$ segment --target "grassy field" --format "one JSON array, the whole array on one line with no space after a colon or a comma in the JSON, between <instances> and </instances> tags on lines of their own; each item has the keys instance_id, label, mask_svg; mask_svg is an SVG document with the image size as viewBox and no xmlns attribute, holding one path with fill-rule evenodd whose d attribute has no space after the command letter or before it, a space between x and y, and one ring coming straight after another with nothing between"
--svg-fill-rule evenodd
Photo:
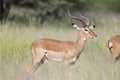
<instances>
[{"instance_id":1,"label":"grassy field","mask_svg":"<svg viewBox=\"0 0 120 80\"><path fill-rule=\"evenodd\" d=\"M69 23L65 25L62 25L66 23L61 23L53 25L48 24L40 25L40 28L35 27L34 22L31 21L32 23L27 24L27 28L25 24L19 24L12 22L8 22L2 25L0 25L0 80L19 80L20 77L25 68L31 61L31 55L30 46L33 41L40 38L44 37L56 39L60 40L64 40L75 41L77 38L78 31L74 30L70 24L72 23ZM108 14L104 13L96 13L90 12L92 13L87 13L96 21L91 23L96 25L96 29L94 30L98 35L99 36L95 39L91 40L91 39L86 41L85 49L84 50L80 56L78 60L74 66L72 71L72 75L70 80L119 80L120 78L120 60L119 62L115 64L113 63L109 63L110 61L111 56L110 52L107 47L107 40L113 36L119 34L120 34L119 25L120 25L119 20L120 22L120 15L111 13ZM40 74L36 79L33 75L33 73L30 73L27 79L28 80L66 80L65 77L63 64L51 61L48 61L42 68L40 72ZM68 30L66 27L68 27L69 26Z\"/></svg>"}]
</instances>

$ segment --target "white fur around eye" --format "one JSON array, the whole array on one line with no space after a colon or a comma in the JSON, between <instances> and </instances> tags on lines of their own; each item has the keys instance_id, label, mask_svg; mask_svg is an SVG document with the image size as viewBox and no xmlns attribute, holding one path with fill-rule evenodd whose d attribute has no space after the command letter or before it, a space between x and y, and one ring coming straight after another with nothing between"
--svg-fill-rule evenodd
<instances>
[{"instance_id":1,"label":"white fur around eye","mask_svg":"<svg viewBox=\"0 0 120 80\"><path fill-rule=\"evenodd\" d=\"M84 29L85 34L86 33L88 33L88 31L89 31L87 27Z\"/></svg>"},{"instance_id":2,"label":"white fur around eye","mask_svg":"<svg viewBox=\"0 0 120 80\"><path fill-rule=\"evenodd\" d=\"M85 31L85 33L88 33L88 31Z\"/></svg>"}]
</instances>

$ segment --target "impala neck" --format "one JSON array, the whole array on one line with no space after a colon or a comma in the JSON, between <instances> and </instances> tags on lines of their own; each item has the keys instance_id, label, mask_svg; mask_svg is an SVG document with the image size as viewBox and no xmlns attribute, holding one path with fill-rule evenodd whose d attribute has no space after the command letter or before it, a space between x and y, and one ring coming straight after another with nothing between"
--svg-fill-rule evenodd
<instances>
[{"instance_id":1,"label":"impala neck","mask_svg":"<svg viewBox=\"0 0 120 80\"><path fill-rule=\"evenodd\" d=\"M82 51L84 48L85 43L86 39L82 34L81 32L78 36L78 38L76 42L76 46L77 45L79 50Z\"/></svg>"}]
</instances>

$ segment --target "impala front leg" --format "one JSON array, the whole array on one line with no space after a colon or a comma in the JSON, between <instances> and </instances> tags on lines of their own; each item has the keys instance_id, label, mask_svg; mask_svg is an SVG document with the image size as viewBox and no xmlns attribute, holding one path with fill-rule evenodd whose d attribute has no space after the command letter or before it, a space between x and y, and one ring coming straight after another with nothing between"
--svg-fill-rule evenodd
<instances>
[{"instance_id":1,"label":"impala front leg","mask_svg":"<svg viewBox=\"0 0 120 80\"><path fill-rule=\"evenodd\" d=\"M77 59L75 56L73 59L69 61L69 63L71 66L74 65Z\"/></svg>"},{"instance_id":2,"label":"impala front leg","mask_svg":"<svg viewBox=\"0 0 120 80\"><path fill-rule=\"evenodd\" d=\"M64 67L65 71L64 69L65 77L65 79L68 80L70 80L72 76L72 74L71 70L72 66L69 62L70 61L64 61Z\"/></svg>"},{"instance_id":3,"label":"impala front leg","mask_svg":"<svg viewBox=\"0 0 120 80\"><path fill-rule=\"evenodd\" d=\"M70 66L68 61L64 61L64 69L65 79L68 80L69 78L69 70Z\"/></svg>"}]
</instances>

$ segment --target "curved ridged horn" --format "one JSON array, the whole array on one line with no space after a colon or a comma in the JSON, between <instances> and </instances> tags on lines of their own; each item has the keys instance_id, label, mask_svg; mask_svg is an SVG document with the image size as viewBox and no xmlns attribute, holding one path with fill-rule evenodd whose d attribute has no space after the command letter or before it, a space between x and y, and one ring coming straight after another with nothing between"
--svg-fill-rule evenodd
<instances>
[{"instance_id":1,"label":"curved ridged horn","mask_svg":"<svg viewBox=\"0 0 120 80\"><path fill-rule=\"evenodd\" d=\"M68 16L72 18L73 19L81 21L83 25L87 26L88 24L89 26L89 18L82 16L79 12L80 17L72 16L70 13L69 7L67 7L67 10ZM84 21L86 18L87 22Z\"/></svg>"}]
</instances>

